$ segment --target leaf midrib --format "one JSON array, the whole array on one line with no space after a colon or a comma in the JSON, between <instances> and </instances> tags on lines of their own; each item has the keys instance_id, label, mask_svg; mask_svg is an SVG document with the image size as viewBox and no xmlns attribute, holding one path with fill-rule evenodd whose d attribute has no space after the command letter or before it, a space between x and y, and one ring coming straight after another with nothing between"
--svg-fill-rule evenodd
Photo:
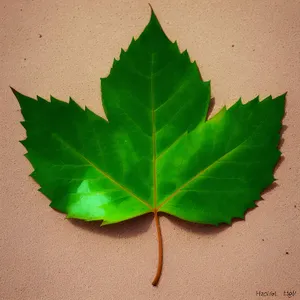
<instances>
[{"instance_id":1,"label":"leaf midrib","mask_svg":"<svg viewBox=\"0 0 300 300\"><path fill-rule=\"evenodd\" d=\"M155 107L154 86L154 73L153 71L154 67L154 63L155 53L152 53L151 56L150 78L150 93L152 112L152 153L153 151L152 161L153 167L152 165L153 179L153 205L154 211L156 211L157 201L157 187L156 156L156 111Z\"/></svg>"}]
</instances>

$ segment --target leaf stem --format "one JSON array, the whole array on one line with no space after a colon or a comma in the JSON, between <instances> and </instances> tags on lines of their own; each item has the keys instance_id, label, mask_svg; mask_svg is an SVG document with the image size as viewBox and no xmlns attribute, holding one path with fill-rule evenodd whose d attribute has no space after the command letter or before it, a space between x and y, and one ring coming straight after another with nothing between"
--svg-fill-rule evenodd
<instances>
[{"instance_id":1,"label":"leaf stem","mask_svg":"<svg viewBox=\"0 0 300 300\"><path fill-rule=\"evenodd\" d=\"M163 257L163 249L162 236L160 224L157 210L154 211L154 216L157 232L158 250L158 262L157 271L154 279L153 280L152 285L155 286L157 285L161 276L162 271Z\"/></svg>"}]
</instances>

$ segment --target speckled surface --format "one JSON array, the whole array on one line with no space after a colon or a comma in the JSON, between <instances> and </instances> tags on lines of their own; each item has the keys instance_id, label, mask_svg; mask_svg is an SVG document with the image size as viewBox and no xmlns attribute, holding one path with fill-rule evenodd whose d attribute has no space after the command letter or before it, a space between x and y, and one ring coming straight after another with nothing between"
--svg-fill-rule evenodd
<instances>
[{"instance_id":1,"label":"speckled surface","mask_svg":"<svg viewBox=\"0 0 300 300\"><path fill-rule=\"evenodd\" d=\"M28 176L33 169L23 155L26 151L18 141L25 138L25 131L19 123L22 119L18 104L10 90L9 85L30 96L39 95L48 99L50 94L66 101L69 96L98 113L103 114L100 101L99 78L108 74L114 57L118 57L121 47L126 48L132 37L140 34L150 17L149 0L106 1L57 1L24 1L2 0L0 6L1 25L0 30L0 102L1 150L0 217L0 300L22 300L181 299L220 300L287 299L283 291L296 291L295 299L300 299L300 133L300 2L295 0L255 1L234 0L224 1L179 1L153 0L151 3L165 31L172 40L177 39L181 50L188 49L192 59L197 61L205 81L211 79L212 93L215 98L215 112L224 104L230 105L241 96L246 102L259 94L276 96L288 90L284 134L281 148L284 158L276 171L277 185L264 194L257 208L247 213L245 221L234 222L232 226L211 227L191 224L165 216L161 217L165 252L163 274L158 288L151 287L151 281L155 273L157 260L156 234L151 215L108 227L99 229L98 225L65 220L64 216L48 207L49 202L38 190L38 185ZM277 291L277 297L257 296L258 292Z\"/></svg>"}]
</instances>

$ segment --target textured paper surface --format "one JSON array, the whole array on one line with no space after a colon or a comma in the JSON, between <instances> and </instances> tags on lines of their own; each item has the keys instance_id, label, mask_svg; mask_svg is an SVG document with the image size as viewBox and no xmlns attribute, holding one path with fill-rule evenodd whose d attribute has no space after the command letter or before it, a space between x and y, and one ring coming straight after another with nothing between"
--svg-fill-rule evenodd
<instances>
[{"instance_id":1,"label":"textured paper surface","mask_svg":"<svg viewBox=\"0 0 300 300\"><path fill-rule=\"evenodd\" d=\"M152 5L165 31L172 41L176 39L181 50L187 49L192 59L197 61L204 80L211 80L213 96L215 100L214 113L224 104L232 105L241 95L246 102L259 94L263 97L271 94L275 97L287 91L287 113L283 121L285 128L281 149L284 158L276 171L277 185L264 194L257 208L247 213L245 221L234 222L232 226L211 227L191 224L162 215L161 222L164 239L164 265L162 278L157 289L151 286L157 263L157 249L155 228L151 215L100 229L97 223L87 224L83 222L65 220L65 216L48 207L49 200L38 192L38 185L28 176L33 168L23 155L26 151L18 141L25 138L25 131L19 123L22 119L18 104L10 90L9 85L29 96L39 95L47 99L52 95L65 101L70 95L82 106L86 105L95 112L103 115L100 99L99 78L108 74L114 57L118 57L121 47L126 49L132 37L140 34L150 18L149 1L49 1L1 1L0 7L1 24L0 33L1 70L0 75L1 176L0 201L0 299L10 300L153 299L186 299L221 300L260 299L257 293L276 291L278 299L285 299L284 291L296 291L295 299L300 296L300 196L299 192L300 178L300 7L300 1L201 1L151 1Z\"/></svg>"}]
</instances>

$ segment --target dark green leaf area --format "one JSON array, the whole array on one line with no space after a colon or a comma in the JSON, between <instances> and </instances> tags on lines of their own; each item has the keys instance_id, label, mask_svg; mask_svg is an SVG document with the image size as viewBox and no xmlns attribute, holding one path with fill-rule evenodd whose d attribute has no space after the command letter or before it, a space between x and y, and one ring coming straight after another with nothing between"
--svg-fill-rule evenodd
<instances>
[{"instance_id":1,"label":"dark green leaf area","mask_svg":"<svg viewBox=\"0 0 300 300\"><path fill-rule=\"evenodd\" d=\"M138 140L142 139L150 144L149 148L158 155L171 145L186 131L194 128L206 118L210 97L210 87L209 82L202 82L196 63L191 63L187 51L180 54L177 43L171 43L162 30L156 16L152 14L150 22L137 40L133 39L127 51L122 50L119 61L115 60L109 76L101 79L101 86L104 110L110 123L119 124L129 132L135 131L132 139ZM156 147L152 146L152 138L155 134ZM148 158L152 160L152 153Z\"/></svg>"}]
</instances>

